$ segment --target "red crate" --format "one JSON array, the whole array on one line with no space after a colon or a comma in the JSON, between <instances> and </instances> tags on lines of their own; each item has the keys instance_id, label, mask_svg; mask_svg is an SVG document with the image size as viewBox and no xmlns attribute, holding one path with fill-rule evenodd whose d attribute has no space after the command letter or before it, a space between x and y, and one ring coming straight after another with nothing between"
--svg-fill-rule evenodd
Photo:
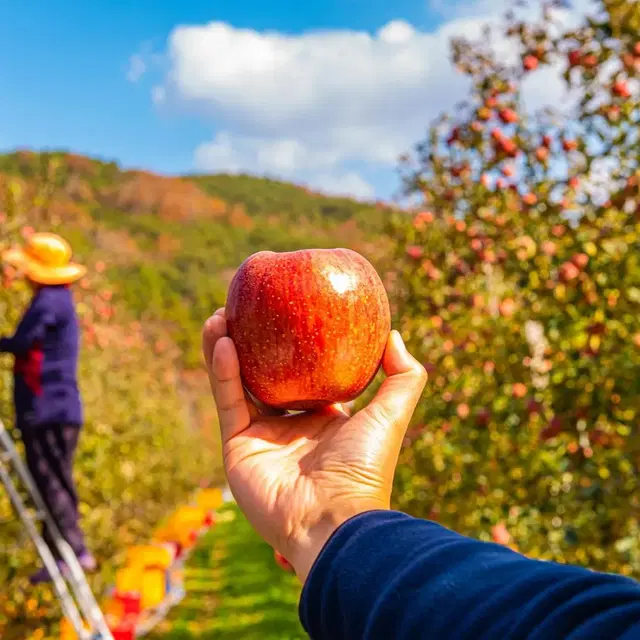
<instances>
[{"instance_id":1,"label":"red crate","mask_svg":"<svg viewBox=\"0 0 640 640\"><path fill-rule=\"evenodd\" d=\"M141 594L137 592L120 593L116 592L113 596L113 599L121 604L123 608L123 614L126 616L134 615L135 616L140 615L142 607L141 606Z\"/></svg>"}]
</instances>

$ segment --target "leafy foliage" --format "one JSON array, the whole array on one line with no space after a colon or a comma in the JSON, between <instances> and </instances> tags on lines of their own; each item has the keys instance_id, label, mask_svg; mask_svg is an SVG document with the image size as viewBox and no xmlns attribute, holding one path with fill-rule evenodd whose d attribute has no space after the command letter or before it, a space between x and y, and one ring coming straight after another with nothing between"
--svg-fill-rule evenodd
<instances>
[{"instance_id":1,"label":"leafy foliage","mask_svg":"<svg viewBox=\"0 0 640 640\"><path fill-rule=\"evenodd\" d=\"M526 23L511 15L493 41L499 41L501 54L495 52L488 37L481 42L456 41L453 48L456 65L471 81L471 94L458 113L437 123L406 167L408 189L423 196L424 208L410 221L398 215L388 231L399 239L389 276L402 329L432 377L408 439L398 479L397 503L414 513L435 518L460 532L515 545L526 554L629 574L640 575L640 547L638 529L640 442L637 431L640 406L640 163L639 131L640 7L636 2L606 0L597 3L597 15L574 30L564 27L554 3L548 3L539 22ZM562 70L572 100L569 112L528 113L520 97L523 84L530 76L551 65ZM610 167L605 184L597 183L603 167ZM513 65L505 61L504 51L517 52Z\"/></svg>"}]
</instances>

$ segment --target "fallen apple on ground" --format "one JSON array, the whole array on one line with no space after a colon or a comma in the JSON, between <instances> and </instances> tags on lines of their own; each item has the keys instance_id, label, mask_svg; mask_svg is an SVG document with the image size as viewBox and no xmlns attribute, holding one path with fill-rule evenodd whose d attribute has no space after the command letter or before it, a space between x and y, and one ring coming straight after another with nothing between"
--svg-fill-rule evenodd
<instances>
[{"instance_id":1,"label":"fallen apple on ground","mask_svg":"<svg viewBox=\"0 0 640 640\"><path fill-rule=\"evenodd\" d=\"M334 403L346 403L358 397L372 381L379 368L390 330L390 307L383 283L372 265L362 255L347 249L311 249L284 253L259 252L246 259L235 275L230 286L226 308L229 335L235 343L243 381L248 391L259 401L270 407L286 410L316 410Z\"/></svg>"}]
</instances>

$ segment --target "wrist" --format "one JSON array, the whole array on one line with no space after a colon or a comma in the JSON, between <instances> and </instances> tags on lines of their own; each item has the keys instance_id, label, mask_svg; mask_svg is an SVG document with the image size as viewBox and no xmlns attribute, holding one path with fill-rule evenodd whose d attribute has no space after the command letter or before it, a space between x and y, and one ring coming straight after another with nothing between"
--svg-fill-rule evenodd
<instances>
[{"instance_id":1,"label":"wrist","mask_svg":"<svg viewBox=\"0 0 640 640\"><path fill-rule=\"evenodd\" d=\"M349 501L338 506L334 505L323 510L310 519L307 525L290 541L288 559L300 580L304 584L315 562L329 540L342 524L359 515L370 511L383 510L388 510L390 505L374 499L362 501Z\"/></svg>"}]
</instances>

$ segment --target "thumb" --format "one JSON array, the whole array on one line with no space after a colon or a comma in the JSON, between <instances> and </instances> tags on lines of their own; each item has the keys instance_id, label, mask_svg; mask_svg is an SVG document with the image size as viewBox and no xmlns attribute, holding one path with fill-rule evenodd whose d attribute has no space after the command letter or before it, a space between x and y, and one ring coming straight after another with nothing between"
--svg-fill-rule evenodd
<instances>
[{"instance_id":1,"label":"thumb","mask_svg":"<svg viewBox=\"0 0 640 640\"><path fill-rule=\"evenodd\" d=\"M390 334L383 358L382 365L387 377L371 402L362 412L365 418L384 429L395 448L399 449L401 441L425 386L427 379L427 374L425 369L407 350L399 333L394 330Z\"/></svg>"}]
</instances>

